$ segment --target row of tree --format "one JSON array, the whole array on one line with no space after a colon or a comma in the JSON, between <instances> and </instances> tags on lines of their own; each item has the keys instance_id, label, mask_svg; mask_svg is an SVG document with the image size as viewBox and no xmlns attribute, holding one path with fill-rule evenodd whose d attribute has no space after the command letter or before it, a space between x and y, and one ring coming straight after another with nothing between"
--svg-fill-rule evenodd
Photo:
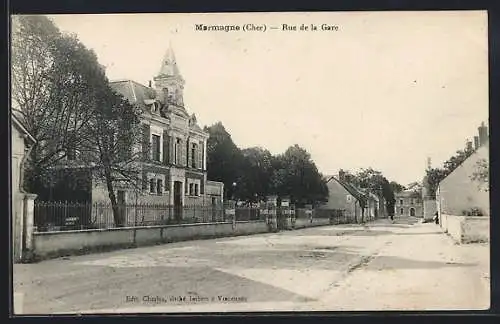
<instances>
[{"instance_id":1,"label":"row of tree","mask_svg":"<svg viewBox=\"0 0 500 324\"><path fill-rule=\"evenodd\" d=\"M225 186L225 194L227 198L253 202L260 201L271 195L276 195L280 197L288 197L297 204L310 204L327 200L328 190L326 184L326 179L318 170L309 153L298 145L291 146L283 154L273 155L266 149L258 147L239 149L220 121L204 129L210 134L207 145L207 163L208 177L213 180L222 181Z\"/></svg>"},{"instance_id":2,"label":"row of tree","mask_svg":"<svg viewBox=\"0 0 500 324\"><path fill-rule=\"evenodd\" d=\"M13 16L12 23L11 76L13 112L21 121L36 141L30 152L26 165L26 174L24 186L31 192L43 195L47 182L53 178L55 167L62 161L67 159L72 160L79 154L79 160L92 167L92 174L106 185L115 216L119 216L114 187L118 183L124 181L136 184L138 172L132 163L140 157L132 153L131 147L140 141L140 112L126 100L112 90L104 71L93 51L86 48L75 36L61 33L51 20L43 16ZM115 219L116 223L120 224L121 220Z\"/></svg>"},{"instance_id":3,"label":"row of tree","mask_svg":"<svg viewBox=\"0 0 500 324\"><path fill-rule=\"evenodd\" d=\"M209 134L207 149L207 160L208 178L221 181L225 184L225 194L227 198L232 198L249 202L254 202L264 199L270 195L276 195L280 197L288 197L298 205L319 203L325 202L328 198L327 178L319 172L309 153L304 149L297 145L290 146L283 154L273 155L266 149L258 147L239 149L220 121L209 127L204 128ZM405 188L395 182L389 182L380 171L368 168L355 173L343 171L344 180L359 188L363 188L383 198L386 202L388 211L392 211L395 202L394 193L400 191Z\"/></svg>"}]
</instances>

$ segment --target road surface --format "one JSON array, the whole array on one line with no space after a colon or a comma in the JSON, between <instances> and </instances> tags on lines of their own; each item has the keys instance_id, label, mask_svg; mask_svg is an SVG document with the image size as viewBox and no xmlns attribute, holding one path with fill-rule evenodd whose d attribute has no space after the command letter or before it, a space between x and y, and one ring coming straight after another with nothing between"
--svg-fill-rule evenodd
<instances>
[{"instance_id":1,"label":"road surface","mask_svg":"<svg viewBox=\"0 0 500 324\"><path fill-rule=\"evenodd\" d=\"M434 224L422 224L408 218L402 218L393 223L387 220L381 220L365 225L347 225L329 226L249 236L184 242L44 261L36 264L14 264L14 306L16 314L186 312L276 311L409 310L441 310L488 309L490 297L489 280L489 244L457 245Z\"/></svg>"}]
</instances>

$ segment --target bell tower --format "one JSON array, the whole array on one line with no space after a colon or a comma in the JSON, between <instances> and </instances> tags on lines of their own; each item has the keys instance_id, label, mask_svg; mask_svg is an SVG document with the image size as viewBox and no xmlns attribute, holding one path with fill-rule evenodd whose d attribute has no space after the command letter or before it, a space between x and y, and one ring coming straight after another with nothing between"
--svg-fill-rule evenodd
<instances>
[{"instance_id":1,"label":"bell tower","mask_svg":"<svg viewBox=\"0 0 500 324\"><path fill-rule=\"evenodd\" d=\"M180 73L177 64L174 52L170 43L161 63L160 70L157 76L154 77L154 85L157 93L157 97L164 106L170 106L172 105L184 109L183 92L185 82Z\"/></svg>"}]
</instances>

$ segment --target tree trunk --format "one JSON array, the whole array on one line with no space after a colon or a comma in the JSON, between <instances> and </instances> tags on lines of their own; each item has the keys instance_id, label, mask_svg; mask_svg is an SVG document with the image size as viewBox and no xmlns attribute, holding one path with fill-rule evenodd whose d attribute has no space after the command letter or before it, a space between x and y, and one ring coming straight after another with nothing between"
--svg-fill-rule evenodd
<instances>
[{"instance_id":1,"label":"tree trunk","mask_svg":"<svg viewBox=\"0 0 500 324\"><path fill-rule=\"evenodd\" d=\"M107 187L109 199L110 199L113 213L114 222L116 227L123 227L123 223L122 216L120 212L120 209L117 203L116 196L114 192L113 183L111 177L111 170L107 169L105 171L105 179Z\"/></svg>"}]
</instances>

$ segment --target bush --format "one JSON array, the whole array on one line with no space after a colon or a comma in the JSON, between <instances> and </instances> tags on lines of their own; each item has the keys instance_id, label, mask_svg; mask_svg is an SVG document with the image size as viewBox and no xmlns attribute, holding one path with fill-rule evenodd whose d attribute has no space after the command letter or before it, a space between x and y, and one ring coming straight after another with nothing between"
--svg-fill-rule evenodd
<instances>
[{"instance_id":1,"label":"bush","mask_svg":"<svg viewBox=\"0 0 500 324\"><path fill-rule=\"evenodd\" d=\"M463 216L483 216L485 215L481 209L477 207L474 207L467 210L463 210L462 213Z\"/></svg>"}]
</instances>

